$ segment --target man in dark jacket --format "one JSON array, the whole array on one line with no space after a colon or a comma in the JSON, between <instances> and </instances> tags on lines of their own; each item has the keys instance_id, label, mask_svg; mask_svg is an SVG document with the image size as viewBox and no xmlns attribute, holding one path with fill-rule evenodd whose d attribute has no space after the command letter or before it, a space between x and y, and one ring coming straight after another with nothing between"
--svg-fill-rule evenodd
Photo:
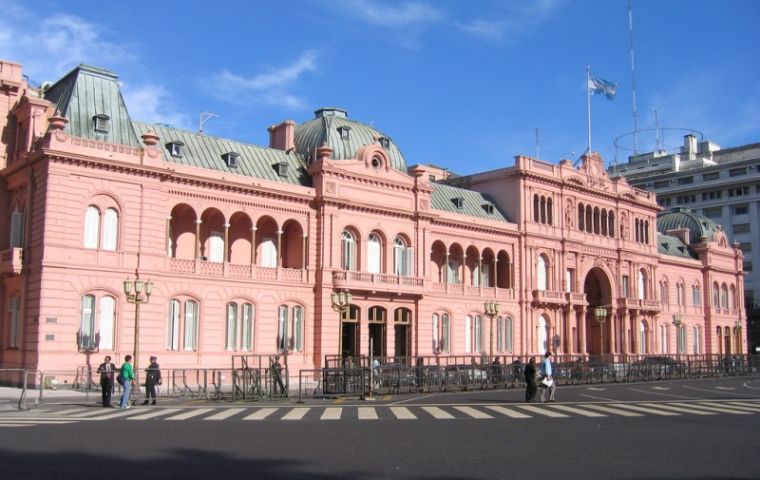
<instances>
[{"instance_id":1,"label":"man in dark jacket","mask_svg":"<svg viewBox=\"0 0 760 480\"><path fill-rule=\"evenodd\" d=\"M150 364L146 370L146 379L145 383L146 389L146 398L143 403L143 405L147 405L152 397L152 404L156 405L156 385L160 385L162 382L160 368L156 356L150 356Z\"/></svg>"},{"instance_id":2,"label":"man in dark jacket","mask_svg":"<svg viewBox=\"0 0 760 480\"><path fill-rule=\"evenodd\" d=\"M111 361L111 356L105 356L103 363L99 365L97 371L100 375L100 381L102 397L102 407L111 407L111 399L114 387L114 382L116 367Z\"/></svg>"},{"instance_id":3,"label":"man in dark jacket","mask_svg":"<svg viewBox=\"0 0 760 480\"><path fill-rule=\"evenodd\" d=\"M537 380L536 382L537 372L535 360L532 356L524 369L525 380L526 382L526 391L525 396L526 402L534 402L537 391Z\"/></svg>"}]
</instances>

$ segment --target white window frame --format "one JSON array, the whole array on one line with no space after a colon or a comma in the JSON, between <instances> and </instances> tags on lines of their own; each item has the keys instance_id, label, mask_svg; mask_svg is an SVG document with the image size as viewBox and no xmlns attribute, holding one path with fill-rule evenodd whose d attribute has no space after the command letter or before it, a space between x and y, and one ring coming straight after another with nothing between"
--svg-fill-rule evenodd
<instances>
[{"instance_id":1,"label":"white window frame","mask_svg":"<svg viewBox=\"0 0 760 480\"><path fill-rule=\"evenodd\" d=\"M468 314L465 318L464 333L465 349L465 353L472 353L472 319Z\"/></svg>"},{"instance_id":2,"label":"white window frame","mask_svg":"<svg viewBox=\"0 0 760 480\"><path fill-rule=\"evenodd\" d=\"M484 335L483 326L483 316L477 315L474 319L474 329L473 336L474 340L473 351L476 353L484 353L484 343L483 339Z\"/></svg>"},{"instance_id":3,"label":"white window frame","mask_svg":"<svg viewBox=\"0 0 760 480\"><path fill-rule=\"evenodd\" d=\"M514 326L514 319L510 316L505 317L505 351L509 353L513 353L514 349L514 334L513 330Z\"/></svg>"},{"instance_id":4,"label":"white window frame","mask_svg":"<svg viewBox=\"0 0 760 480\"><path fill-rule=\"evenodd\" d=\"M367 271L370 273L377 274L381 273L382 249L382 244L380 236L374 232L369 235L367 242Z\"/></svg>"},{"instance_id":5,"label":"white window frame","mask_svg":"<svg viewBox=\"0 0 760 480\"><path fill-rule=\"evenodd\" d=\"M341 268L344 270L355 271L356 267L356 238L352 231L345 229L341 233Z\"/></svg>"},{"instance_id":6,"label":"white window frame","mask_svg":"<svg viewBox=\"0 0 760 480\"><path fill-rule=\"evenodd\" d=\"M100 223L100 209L93 205L89 205L86 209L84 223L83 246L88 249L98 249L98 243Z\"/></svg>"},{"instance_id":7,"label":"white window frame","mask_svg":"<svg viewBox=\"0 0 760 480\"><path fill-rule=\"evenodd\" d=\"M254 330L255 312L255 306L251 303L243 303L241 306L241 315L242 319L240 345L240 350L245 351L253 351Z\"/></svg>"},{"instance_id":8,"label":"white window frame","mask_svg":"<svg viewBox=\"0 0 760 480\"><path fill-rule=\"evenodd\" d=\"M20 346L21 326L20 317L21 319L20 302L20 295L14 295L9 298L8 303L8 311L10 327L8 347L12 349L18 349Z\"/></svg>"},{"instance_id":9,"label":"white window frame","mask_svg":"<svg viewBox=\"0 0 760 480\"><path fill-rule=\"evenodd\" d=\"M96 346L96 313L97 297L92 293L81 296L80 326L79 350L93 350Z\"/></svg>"},{"instance_id":10,"label":"white window frame","mask_svg":"<svg viewBox=\"0 0 760 480\"><path fill-rule=\"evenodd\" d=\"M167 326L167 338L166 349L172 351L179 351L180 347L180 328L181 302L176 299L171 299L169 302L169 308Z\"/></svg>"},{"instance_id":11,"label":"white window frame","mask_svg":"<svg viewBox=\"0 0 760 480\"><path fill-rule=\"evenodd\" d=\"M114 342L115 321L116 311L116 300L113 296L105 295L99 298L98 306L99 304L97 319L99 330L99 343L98 345L101 350L113 350Z\"/></svg>"},{"instance_id":12,"label":"white window frame","mask_svg":"<svg viewBox=\"0 0 760 480\"><path fill-rule=\"evenodd\" d=\"M277 268L278 264L277 259L278 258L277 247L274 237L263 237L261 243L261 266L269 268Z\"/></svg>"},{"instance_id":13,"label":"white window frame","mask_svg":"<svg viewBox=\"0 0 760 480\"><path fill-rule=\"evenodd\" d=\"M277 351L285 351L288 346L288 323L289 305L280 305L278 309L278 323L277 346Z\"/></svg>"},{"instance_id":14,"label":"white window frame","mask_svg":"<svg viewBox=\"0 0 760 480\"><path fill-rule=\"evenodd\" d=\"M194 300L186 300L184 303L185 312L184 319L184 350L189 351L196 351L198 347L199 315L199 304Z\"/></svg>"},{"instance_id":15,"label":"white window frame","mask_svg":"<svg viewBox=\"0 0 760 480\"><path fill-rule=\"evenodd\" d=\"M541 314L538 320L536 330L536 351L541 354L546 352L548 348L547 337L547 329L548 321L545 315Z\"/></svg>"},{"instance_id":16,"label":"white window frame","mask_svg":"<svg viewBox=\"0 0 760 480\"><path fill-rule=\"evenodd\" d=\"M542 291L547 291L547 266L545 257L543 255L539 255L536 262L536 286L537 290Z\"/></svg>"},{"instance_id":17,"label":"white window frame","mask_svg":"<svg viewBox=\"0 0 760 480\"><path fill-rule=\"evenodd\" d=\"M11 223L9 244L10 248L23 248L24 232L24 213L17 210L11 213Z\"/></svg>"},{"instance_id":18,"label":"white window frame","mask_svg":"<svg viewBox=\"0 0 760 480\"><path fill-rule=\"evenodd\" d=\"M225 349L228 351L232 351L236 350L237 343L238 321L238 304L234 302L228 302L226 308L226 336Z\"/></svg>"},{"instance_id":19,"label":"white window frame","mask_svg":"<svg viewBox=\"0 0 760 480\"><path fill-rule=\"evenodd\" d=\"M224 262L224 256L225 246L223 232L219 231L210 231L208 240L209 248L207 259L210 262L220 263Z\"/></svg>"},{"instance_id":20,"label":"white window frame","mask_svg":"<svg viewBox=\"0 0 760 480\"><path fill-rule=\"evenodd\" d=\"M451 327L450 315L447 313L443 313L441 316L441 336L440 340L441 350L442 353L451 353L450 341Z\"/></svg>"},{"instance_id":21,"label":"white window frame","mask_svg":"<svg viewBox=\"0 0 760 480\"><path fill-rule=\"evenodd\" d=\"M113 208L107 208L104 213L102 218L101 247L104 250L113 251L117 250L119 219L118 211Z\"/></svg>"},{"instance_id":22,"label":"white window frame","mask_svg":"<svg viewBox=\"0 0 760 480\"><path fill-rule=\"evenodd\" d=\"M439 316L436 312L432 316L432 352L437 353L440 347L439 340L439 327L440 329L439 320Z\"/></svg>"}]
</instances>

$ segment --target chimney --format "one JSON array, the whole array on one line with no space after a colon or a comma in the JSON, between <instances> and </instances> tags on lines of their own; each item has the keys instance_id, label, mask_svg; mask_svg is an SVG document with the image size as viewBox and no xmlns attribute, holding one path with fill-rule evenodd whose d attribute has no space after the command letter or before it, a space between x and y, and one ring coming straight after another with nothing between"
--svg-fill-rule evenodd
<instances>
[{"instance_id":1,"label":"chimney","mask_svg":"<svg viewBox=\"0 0 760 480\"><path fill-rule=\"evenodd\" d=\"M697 139L695 135L691 134L684 135L684 144L682 148L682 153L686 154L686 159L690 160L694 159L697 153Z\"/></svg>"},{"instance_id":2,"label":"chimney","mask_svg":"<svg viewBox=\"0 0 760 480\"><path fill-rule=\"evenodd\" d=\"M686 228L677 228L675 229L670 229L665 232L666 235L678 238L686 245L690 245L690 229Z\"/></svg>"},{"instance_id":3,"label":"chimney","mask_svg":"<svg viewBox=\"0 0 760 480\"><path fill-rule=\"evenodd\" d=\"M286 120L280 124L271 126L267 129L270 134L269 148L279 149L287 152L295 149L295 144L294 139L296 122L290 120Z\"/></svg>"}]
</instances>

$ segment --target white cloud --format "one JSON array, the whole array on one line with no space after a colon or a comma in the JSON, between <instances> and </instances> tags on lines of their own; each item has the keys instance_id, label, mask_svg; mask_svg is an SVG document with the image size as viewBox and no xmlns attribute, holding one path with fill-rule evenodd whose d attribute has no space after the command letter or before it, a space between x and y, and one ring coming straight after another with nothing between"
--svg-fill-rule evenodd
<instances>
[{"instance_id":1,"label":"white cloud","mask_svg":"<svg viewBox=\"0 0 760 480\"><path fill-rule=\"evenodd\" d=\"M503 39L505 24L503 21L474 20L467 23L457 23L456 26L459 30L488 41L499 42Z\"/></svg>"},{"instance_id":2,"label":"white cloud","mask_svg":"<svg viewBox=\"0 0 760 480\"><path fill-rule=\"evenodd\" d=\"M172 104L172 99L167 89L159 85L148 84L132 86L125 83L122 87L122 92L131 118L148 123L163 123L171 125L175 127L188 130L192 129L191 123L187 115L174 111L170 108Z\"/></svg>"},{"instance_id":3,"label":"white cloud","mask_svg":"<svg viewBox=\"0 0 760 480\"><path fill-rule=\"evenodd\" d=\"M391 5L387 3L382 4L368 0L348 0L340 3L340 9L347 12L352 16L359 18L370 24L395 29L402 29L416 26L434 24L440 21L443 16L441 12L431 5L421 2L405 2L395 5Z\"/></svg>"},{"instance_id":4,"label":"white cloud","mask_svg":"<svg viewBox=\"0 0 760 480\"><path fill-rule=\"evenodd\" d=\"M300 55L295 61L288 65L269 69L250 78L225 70L211 78L219 97L232 103L257 103L282 106L288 108L302 108L306 103L304 99L290 91L294 84L306 73L316 71L318 54L313 50L308 50Z\"/></svg>"}]
</instances>

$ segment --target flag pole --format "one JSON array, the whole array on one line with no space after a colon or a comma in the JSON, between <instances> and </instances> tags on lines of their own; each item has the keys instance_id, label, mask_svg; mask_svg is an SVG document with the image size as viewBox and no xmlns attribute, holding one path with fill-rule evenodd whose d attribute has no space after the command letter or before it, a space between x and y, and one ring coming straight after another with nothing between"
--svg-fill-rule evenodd
<instances>
[{"instance_id":1,"label":"flag pole","mask_svg":"<svg viewBox=\"0 0 760 480\"><path fill-rule=\"evenodd\" d=\"M586 84L587 88L587 130L588 134L587 153L591 154L591 148L592 144L591 139L592 139L591 128L591 93L590 86L591 82L590 77L590 66L587 66L587 80Z\"/></svg>"}]
</instances>

